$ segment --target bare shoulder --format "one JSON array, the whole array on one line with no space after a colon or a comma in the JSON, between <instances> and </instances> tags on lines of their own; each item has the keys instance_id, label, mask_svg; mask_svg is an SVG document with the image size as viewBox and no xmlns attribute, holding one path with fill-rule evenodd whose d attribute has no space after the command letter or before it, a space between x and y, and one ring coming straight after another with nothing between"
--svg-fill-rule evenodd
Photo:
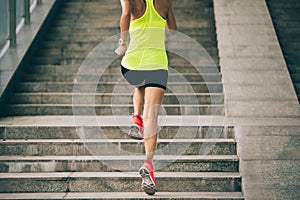
<instances>
[{"instance_id":1,"label":"bare shoulder","mask_svg":"<svg viewBox=\"0 0 300 200\"><path fill-rule=\"evenodd\" d=\"M172 7L171 0L163 0L164 3L167 8L170 9Z\"/></svg>"},{"instance_id":2,"label":"bare shoulder","mask_svg":"<svg viewBox=\"0 0 300 200\"><path fill-rule=\"evenodd\" d=\"M157 0L162 7L166 9L169 9L171 6L171 0Z\"/></svg>"}]
</instances>

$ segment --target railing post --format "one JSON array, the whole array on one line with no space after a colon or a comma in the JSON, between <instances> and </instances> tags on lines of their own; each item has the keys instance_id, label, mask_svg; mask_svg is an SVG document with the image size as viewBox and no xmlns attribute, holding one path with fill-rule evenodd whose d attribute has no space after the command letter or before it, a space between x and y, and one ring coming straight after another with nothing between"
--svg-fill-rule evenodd
<instances>
[{"instance_id":1,"label":"railing post","mask_svg":"<svg viewBox=\"0 0 300 200\"><path fill-rule=\"evenodd\" d=\"M16 0L9 0L9 35L10 45L11 47L15 47L16 45Z\"/></svg>"},{"instance_id":2,"label":"railing post","mask_svg":"<svg viewBox=\"0 0 300 200\"><path fill-rule=\"evenodd\" d=\"M24 11L24 16L25 24L29 24L31 20L30 11L30 0L24 0L24 9L23 13Z\"/></svg>"}]
</instances>

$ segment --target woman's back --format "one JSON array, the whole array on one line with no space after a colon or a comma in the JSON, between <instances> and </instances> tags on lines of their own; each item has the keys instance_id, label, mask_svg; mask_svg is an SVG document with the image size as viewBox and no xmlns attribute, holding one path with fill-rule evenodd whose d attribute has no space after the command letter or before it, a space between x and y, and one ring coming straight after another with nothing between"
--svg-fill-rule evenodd
<instances>
[{"instance_id":1,"label":"woman's back","mask_svg":"<svg viewBox=\"0 0 300 200\"><path fill-rule=\"evenodd\" d=\"M139 18L145 13L146 9L146 0L132 0L130 1L131 5L131 20L133 20ZM169 5L168 1L164 0L153 0L153 3L155 8L159 15L165 19L166 19L167 14L169 9Z\"/></svg>"}]
</instances>

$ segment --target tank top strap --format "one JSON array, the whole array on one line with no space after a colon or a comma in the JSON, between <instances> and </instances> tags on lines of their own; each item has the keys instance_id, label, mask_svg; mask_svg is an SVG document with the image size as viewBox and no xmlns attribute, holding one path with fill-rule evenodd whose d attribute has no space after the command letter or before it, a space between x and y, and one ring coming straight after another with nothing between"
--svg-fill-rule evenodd
<instances>
[{"instance_id":1,"label":"tank top strap","mask_svg":"<svg viewBox=\"0 0 300 200\"><path fill-rule=\"evenodd\" d=\"M154 4L154 1L153 3L154 0L145 0L146 4L146 10L150 11Z\"/></svg>"},{"instance_id":2,"label":"tank top strap","mask_svg":"<svg viewBox=\"0 0 300 200\"><path fill-rule=\"evenodd\" d=\"M146 2L146 10L145 12L149 14L150 12L151 14L149 15L156 17L160 18L158 19L163 19L165 22L165 19L160 15L155 7L154 2L156 0L145 0Z\"/></svg>"}]
</instances>

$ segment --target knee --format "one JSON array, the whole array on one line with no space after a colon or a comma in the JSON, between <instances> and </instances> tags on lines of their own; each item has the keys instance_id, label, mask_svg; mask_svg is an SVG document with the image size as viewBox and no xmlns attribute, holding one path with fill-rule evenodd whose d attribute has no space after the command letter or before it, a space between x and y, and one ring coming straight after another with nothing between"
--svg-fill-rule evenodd
<instances>
[{"instance_id":1,"label":"knee","mask_svg":"<svg viewBox=\"0 0 300 200\"><path fill-rule=\"evenodd\" d=\"M144 115L144 120L146 121L153 122L157 122L158 120L158 118L160 110L161 105L155 105L151 106L149 110L146 113L146 115Z\"/></svg>"}]
</instances>

